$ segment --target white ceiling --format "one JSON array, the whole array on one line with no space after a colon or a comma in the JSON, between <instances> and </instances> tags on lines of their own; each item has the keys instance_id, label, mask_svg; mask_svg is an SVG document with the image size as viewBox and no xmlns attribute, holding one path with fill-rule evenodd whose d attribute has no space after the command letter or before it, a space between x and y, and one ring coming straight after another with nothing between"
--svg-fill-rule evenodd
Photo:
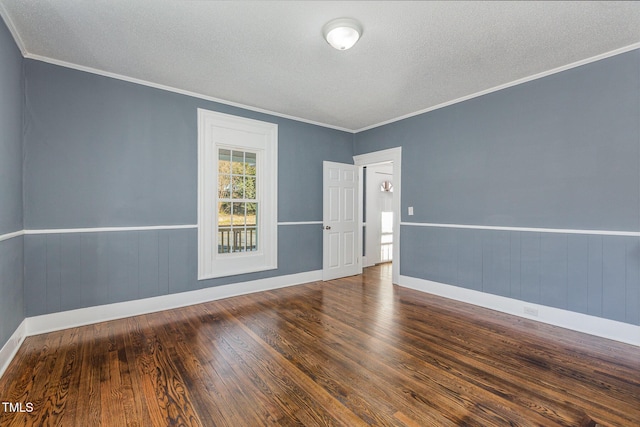
<instances>
[{"instance_id":1,"label":"white ceiling","mask_svg":"<svg viewBox=\"0 0 640 427\"><path fill-rule=\"evenodd\" d=\"M363 130L562 67L615 51L640 47L640 2L532 2L266 1L72 0L0 0L0 10L25 56L151 84L345 130ZM349 51L336 51L322 39L322 25L336 17L353 17L361 22L364 30L360 42Z\"/></svg>"}]
</instances>

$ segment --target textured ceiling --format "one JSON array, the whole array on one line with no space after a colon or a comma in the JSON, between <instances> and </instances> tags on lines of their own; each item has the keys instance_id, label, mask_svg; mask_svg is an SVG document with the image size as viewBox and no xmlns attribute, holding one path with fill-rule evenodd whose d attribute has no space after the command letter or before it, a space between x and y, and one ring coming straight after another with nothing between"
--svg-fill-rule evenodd
<instances>
[{"instance_id":1,"label":"textured ceiling","mask_svg":"<svg viewBox=\"0 0 640 427\"><path fill-rule=\"evenodd\" d=\"M280 1L221 1L115 0L0 0L0 10L25 56L142 81L329 126L354 131L370 127L612 51L640 44L640 2L520 2ZM363 24L363 36L355 47L347 51L335 51L322 39L322 26L331 19L344 16L356 18Z\"/></svg>"}]
</instances>

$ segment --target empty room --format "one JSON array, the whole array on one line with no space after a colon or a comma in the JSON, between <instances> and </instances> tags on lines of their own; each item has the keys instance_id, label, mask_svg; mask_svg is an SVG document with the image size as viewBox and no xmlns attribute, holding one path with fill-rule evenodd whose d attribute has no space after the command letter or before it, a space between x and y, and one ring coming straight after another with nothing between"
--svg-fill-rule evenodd
<instances>
[{"instance_id":1,"label":"empty room","mask_svg":"<svg viewBox=\"0 0 640 427\"><path fill-rule=\"evenodd\" d=\"M640 426L640 2L324 1L0 0L0 426L473 426Z\"/></svg>"}]
</instances>

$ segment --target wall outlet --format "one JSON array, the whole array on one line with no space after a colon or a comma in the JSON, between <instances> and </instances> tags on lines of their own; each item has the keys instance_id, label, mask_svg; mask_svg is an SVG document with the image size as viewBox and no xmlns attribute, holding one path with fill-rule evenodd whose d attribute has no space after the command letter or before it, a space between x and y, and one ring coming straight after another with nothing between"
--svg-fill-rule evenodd
<instances>
[{"instance_id":1,"label":"wall outlet","mask_svg":"<svg viewBox=\"0 0 640 427\"><path fill-rule=\"evenodd\" d=\"M526 314L532 316L538 316L538 309L531 307L525 306L524 309L524 314Z\"/></svg>"},{"instance_id":2,"label":"wall outlet","mask_svg":"<svg viewBox=\"0 0 640 427\"><path fill-rule=\"evenodd\" d=\"M412 206L408 207L408 214L409 216L413 216L414 215L414 211Z\"/></svg>"}]
</instances>

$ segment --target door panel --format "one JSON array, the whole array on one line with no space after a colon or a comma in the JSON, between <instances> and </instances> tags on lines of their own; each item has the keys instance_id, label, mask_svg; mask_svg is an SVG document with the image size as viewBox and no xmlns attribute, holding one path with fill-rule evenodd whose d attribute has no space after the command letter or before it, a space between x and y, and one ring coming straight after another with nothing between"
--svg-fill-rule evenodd
<instances>
[{"instance_id":1,"label":"door panel","mask_svg":"<svg viewBox=\"0 0 640 427\"><path fill-rule=\"evenodd\" d=\"M357 170L356 166L332 162L323 162L323 281L362 273L360 261L357 229L358 225L358 189Z\"/></svg>"},{"instance_id":2,"label":"door panel","mask_svg":"<svg viewBox=\"0 0 640 427\"><path fill-rule=\"evenodd\" d=\"M355 194L355 190L352 188L344 188L344 198L343 202L344 210L344 221L356 221L355 213L356 207L355 200L356 202Z\"/></svg>"}]
</instances>

